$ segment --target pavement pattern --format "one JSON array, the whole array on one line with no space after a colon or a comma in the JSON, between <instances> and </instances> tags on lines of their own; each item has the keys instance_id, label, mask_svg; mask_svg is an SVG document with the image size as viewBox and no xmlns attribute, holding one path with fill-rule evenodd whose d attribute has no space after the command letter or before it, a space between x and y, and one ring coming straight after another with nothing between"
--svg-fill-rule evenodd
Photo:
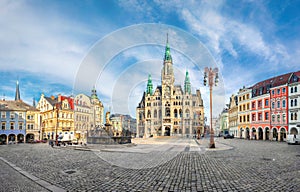
<instances>
[{"instance_id":1,"label":"pavement pattern","mask_svg":"<svg viewBox=\"0 0 300 192\"><path fill-rule=\"evenodd\" d=\"M216 138L216 149L211 150L207 148L209 140L205 139L198 140L178 138L157 139L153 138L145 140L134 140L135 145L102 146L92 145L85 147L56 147L52 148L46 144L20 144L0 146L0 191L300 191L300 145L288 145L284 142L252 141L237 139L228 139ZM38 178L40 182L36 182L33 178Z\"/></svg>"}]
</instances>

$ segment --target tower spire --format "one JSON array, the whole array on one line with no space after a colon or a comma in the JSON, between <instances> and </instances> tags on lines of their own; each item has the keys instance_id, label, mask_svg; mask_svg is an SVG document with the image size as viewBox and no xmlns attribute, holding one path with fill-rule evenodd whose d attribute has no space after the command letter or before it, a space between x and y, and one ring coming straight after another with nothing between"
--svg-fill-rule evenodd
<instances>
[{"instance_id":1,"label":"tower spire","mask_svg":"<svg viewBox=\"0 0 300 192\"><path fill-rule=\"evenodd\" d=\"M168 40L168 32L167 34L167 40L166 44L165 53L164 61L167 61L172 62L172 58L170 52L170 48Z\"/></svg>"},{"instance_id":2,"label":"tower spire","mask_svg":"<svg viewBox=\"0 0 300 192\"><path fill-rule=\"evenodd\" d=\"M147 90L147 94L148 94L152 95L153 93L153 87L151 75L150 73L148 76Z\"/></svg>"},{"instance_id":3,"label":"tower spire","mask_svg":"<svg viewBox=\"0 0 300 192\"><path fill-rule=\"evenodd\" d=\"M16 86L16 90L15 97L15 101L21 100L20 97L19 85L19 81L17 79Z\"/></svg>"},{"instance_id":4,"label":"tower spire","mask_svg":"<svg viewBox=\"0 0 300 192\"><path fill-rule=\"evenodd\" d=\"M186 69L186 73L184 87L185 93L187 93L191 94L191 85L188 72Z\"/></svg>"}]
</instances>

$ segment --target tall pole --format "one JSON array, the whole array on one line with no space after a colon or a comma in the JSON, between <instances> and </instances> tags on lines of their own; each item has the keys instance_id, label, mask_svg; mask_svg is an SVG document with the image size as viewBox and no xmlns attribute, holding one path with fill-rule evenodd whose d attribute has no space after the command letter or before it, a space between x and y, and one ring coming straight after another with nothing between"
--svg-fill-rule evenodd
<instances>
[{"instance_id":1,"label":"tall pole","mask_svg":"<svg viewBox=\"0 0 300 192\"><path fill-rule=\"evenodd\" d=\"M55 144L58 145L58 137L57 133L58 125L58 107L56 103L56 123L55 136Z\"/></svg>"},{"instance_id":2,"label":"tall pole","mask_svg":"<svg viewBox=\"0 0 300 192\"><path fill-rule=\"evenodd\" d=\"M214 137L214 130L212 124L212 86L210 86L210 148L215 148Z\"/></svg>"},{"instance_id":3,"label":"tall pole","mask_svg":"<svg viewBox=\"0 0 300 192\"><path fill-rule=\"evenodd\" d=\"M214 85L217 86L218 80L218 68L214 68L214 69L206 67L205 69L204 78L204 84L206 87L207 83L207 77L208 79L208 85L210 89L210 144L209 148L215 148L214 135L214 130L212 124L212 88Z\"/></svg>"}]
</instances>

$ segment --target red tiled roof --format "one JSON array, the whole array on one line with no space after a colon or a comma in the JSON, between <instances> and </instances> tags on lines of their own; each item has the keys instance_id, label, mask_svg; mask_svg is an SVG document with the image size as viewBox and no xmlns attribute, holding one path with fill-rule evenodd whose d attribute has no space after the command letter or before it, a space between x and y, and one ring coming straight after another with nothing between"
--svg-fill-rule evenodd
<instances>
[{"instance_id":1,"label":"red tiled roof","mask_svg":"<svg viewBox=\"0 0 300 192\"><path fill-rule=\"evenodd\" d=\"M270 88L279 86L285 84L287 84L290 78L293 73L291 72L286 74L285 74L270 78L266 80L256 83L252 88L255 97L256 96L266 94ZM262 89L262 92L259 91ZM256 89L256 93L255 91Z\"/></svg>"}]
</instances>

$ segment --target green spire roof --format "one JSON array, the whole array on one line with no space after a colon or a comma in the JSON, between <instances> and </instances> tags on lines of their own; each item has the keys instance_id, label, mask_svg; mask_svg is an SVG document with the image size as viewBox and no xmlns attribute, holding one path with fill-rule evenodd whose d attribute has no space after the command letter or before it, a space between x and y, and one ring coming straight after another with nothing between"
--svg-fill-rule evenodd
<instances>
[{"instance_id":1,"label":"green spire roof","mask_svg":"<svg viewBox=\"0 0 300 192\"><path fill-rule=\"evenodd\" d=\"M153 87L151 75L150 73L148 76L147 90L147 94L148 94L152 95L153 93Z\"/></svg>"},{"instance_id":2,"label":"green spire roof","mask_svg":"<svg viewBox=\"0 0 300 192\"><path fill-rule=\"evenodd\" d=\"M188 71L186 71L185 81L184 86L185 93L187 93L191 94L191 85L189 77Z\"/></svg>"},{"instance_id":3,"label":"green spire roof","mask_svg":"<svg viewBox=\"0 0 300 192\"><path fill-rule=\"evenodd\" d=\"M97 92L95 88L95 85L92 90L91 98L94 99L98 99L97 95L96 91Z\"/></svg>"},{"instance_id":4,"label":"green spire roof","mask_svg":"<svg viewBox=\"0 0 300 192\"><path fill-rule=\"evenodd\" d=\"M167 41L165 50L165 54L164 61L172 61L172 59L170 51L170 47L168 41L168 33L167 36Z\"/></svg>"}]
</instances>

